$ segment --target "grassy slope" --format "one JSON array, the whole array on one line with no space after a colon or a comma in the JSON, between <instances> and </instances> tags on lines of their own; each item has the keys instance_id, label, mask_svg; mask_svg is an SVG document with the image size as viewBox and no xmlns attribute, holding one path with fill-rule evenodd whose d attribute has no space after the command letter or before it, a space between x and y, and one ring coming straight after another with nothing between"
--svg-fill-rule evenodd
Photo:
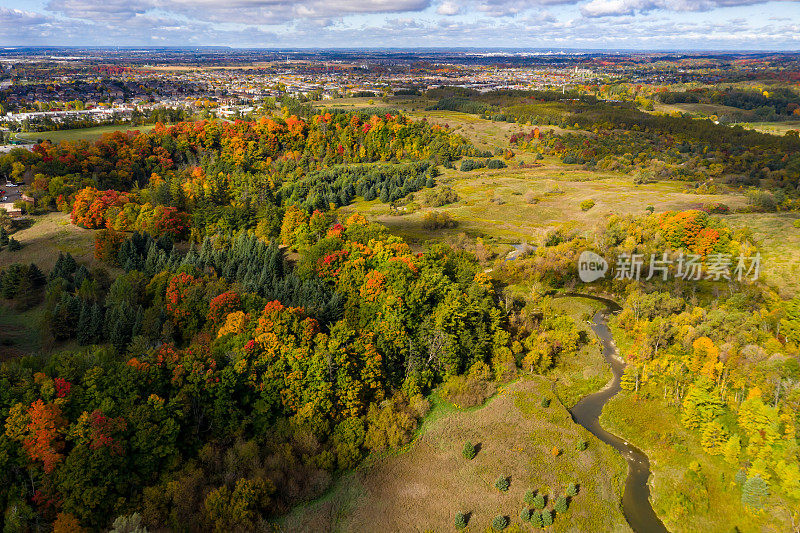
<instances>
[{"instance_id":1,"label":"grassy slope","mask_svg":"<svg viewBox=\"0 0 800 533\"><path fill-rule=\"evenodd\" d=\"M401 453L367 462L357 470L341 478L327 496L320 500L298 508L284 519L282 525L285 531L446 531L451 529L456 511L470 511L470 531L481 531L490 526L492 518L500 514L508 516L513 524L521 525L519 515L526 489L537 489L549 493L561 493L569 481L578 481L582 487L565 517L556 517L553 531L629 531L619 505L626 469L624 462L612 449L601 444L572 422L567 410L556 401L547 409L540 406L542 396L553 397L549 381L539 377L519 381L507 386L483 407L475 410L461 411L446 406L432 411L420 436ZM481 446L475 459L468 461L461 456L461 448L467 439ZM511 476L510 490L503 494L493 487L499 475ZM581 439L591 439L590 449L579 453L574 446ZM549 453L553 445L563 449L563 454L555 458Z\"/></svg>"},{"instance_id":2,"label":"grassy slope","mask_svg":"<svg viewBox=\"0 0 800 533\"><path fill-rule=\"evenodd\" d=\"M24 245L21 250L14 252L9 251L7 247L0 251L0 268L16 263L35 263L45 272L49 272L55 263L60 252L72 254L77 261L90 267L97 266L94 257L93 245L94 231L84 229L71 224L69 215L62 213L49 213L42 216L33 217L33 226L18 231L12 236Z\"/></svg>"},{"instance_id":3,"label":"grassy slope","mask_svg":"<svg viewBox=\"0 0 800 533\"><path fill-rule=\"evenodd\" d=\"M534 169L509 168L500 170L480 170L469 172L449 171L439 179L437 187L450 186L461 197L459 202L434 209L422 208L414 213L399 215L390 213L389 207L376 201L368 202L358 201L345 210L355 210L387 226L394 232L412 240L422 240L465 232L474 235L488 235L499 239L538 242L546 228L565 225L583 230L594 227L609 213L624 214L644 214L647 206L653 205L657 211L697 208L704 202L721 201L733 207L743 205L744 199L739 194L712 195L685 194L683 184L678 182L663 182L635 186L629 178L617 175L592 173L548 163L542 167ZM447 211L459 223L455 229L439 230L434 234L422 227L422 216L430 210ZM578 205L585 199L595 199L596 205L586 213ZM530 191L541 200L535 204L528 204L524 196Z\"/></svg>"}]
</instances>

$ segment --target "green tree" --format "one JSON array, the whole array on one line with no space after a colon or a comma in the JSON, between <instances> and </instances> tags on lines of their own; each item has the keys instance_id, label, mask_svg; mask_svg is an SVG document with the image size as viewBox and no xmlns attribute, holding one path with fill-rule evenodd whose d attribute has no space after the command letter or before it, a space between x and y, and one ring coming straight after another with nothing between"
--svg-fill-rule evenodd
<instances>
[{"instance_id":1,"label":"green tree","mask_svg":"<svg viewBox=\"0 0 800 533\"><path fill-rule=\"evenodd\" d=\"M471 461L476 455L476 449L474 445L468 440L464 445L462 452L463 457Z\"/></svg>"},{"instance_id":2,"label":"green tree","mask_svg":"<svg viewBox=\"0 0 800 533\"><path fill-rule=\"evenodd\" d=\"M554 510L560 514L566 513L568 509L568 503L566 497L562 495L557 498L554 505Z\"/></svg>"},{"instance_id":3,"label":"green tree","mask_svg":"<svg viewBox=\"0 0 800 533\"><path fill-rule=\"evenodd\" d=\"M508 520L504 515L499 515L494 518L492 522L492 526L493 530L497 531L501 531L505 529L508 525Z\"/></svg>"},{"instance_id":4,"label":"green tree","mask_svg":"<svg viewBox=\"0 0 800 533\"><path fill-rule=\"evenodd\" d=\"M758 510L762 509L769 494L769 488L767 482L762 479L758 474L747 479L743 486L741 499L743 504L751 509Z\"/></svg>"}]
</instances>

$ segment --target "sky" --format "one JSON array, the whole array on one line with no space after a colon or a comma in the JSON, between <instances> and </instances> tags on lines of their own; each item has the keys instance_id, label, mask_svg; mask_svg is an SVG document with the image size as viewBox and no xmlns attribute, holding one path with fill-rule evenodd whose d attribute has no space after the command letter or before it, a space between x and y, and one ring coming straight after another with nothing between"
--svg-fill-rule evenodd
<instances>
[{"instance_id":1,"label":"sky","mask_svg":"<svg viewBox=\"0 0 800 533\"><path fill-rule=\"evenodd\" d=\"M219 46L271 48L426 47L492 47L570 49L649 50L769 50L800 51L800 0L767 1L753 0L321 0L0 0L0 46L64 45L69 46Z\"/></svg>"}]
</instances>

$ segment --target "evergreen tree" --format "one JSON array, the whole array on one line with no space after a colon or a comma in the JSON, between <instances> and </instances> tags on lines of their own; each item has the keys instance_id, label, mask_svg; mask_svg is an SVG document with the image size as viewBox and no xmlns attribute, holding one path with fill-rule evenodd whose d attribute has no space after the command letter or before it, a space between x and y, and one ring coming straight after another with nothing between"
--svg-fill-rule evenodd
<instances>
[{"instance_id":1,"label":"evergreen tree","mask_svg":"<svg viewBox=\"0 0 800 533\"><path fill-rule=\"evenodd\" d=\"M543 526L542 518L542 514L538 511L532 511L530 517L530 522L533 528L542 528Z\"/></svg>"},{"instance_id":2,"label":"evergreen tree","mask_svg":"<svg viewBox=\"0 0 800 533\"><path fill-rule=\"evenodd\" d=\"M769 488L767 483L758 474L747 479L743 487L741 500L744 505L752 509L759 510L763 507L769 494Z\"/></svg>"},{"instance_id":3,"label":"evergreen tree","mask_svg":"<svg viewBox=\"0 0 800 533\"><path fill-rule=\"evenodd\" d=\"M79 344L84 346L92 343L93 338L93 333L91 325L92 308L93 304L88 303L82 299L78 323L77 326L77 339Z\"/></svg>"},{"instance_id":4,"label":"evergreen tree","mask_svg":"<svg viewBox=\"0 0 800 533\"><path fill-rule=\"evenodd\" d=\"M535 498L533 500L533 504L534 508L538 510L542 510L545 506L545 499L543 495L539 493L540 494L536 494Z\"/></svg>"},{"instance_id":5,"label":"evergreen tree","mask_svg":"<svg viewBox=\"0 0 800 533\"><path fill-rule=\"evenodd\" d=\"M99 303L95 302L92 306L89 329L90 329L90 335L91 343L99 344L103 342L105 337L104 333L106 330L105 317L104 308Z\"/></svg>"},{"instance_id":6,"label":"evergreen tree","mask_svg":"<svg viewBox=\"0 0 800 533\"><path fill-rule=\"evenodd\" d=\"M565 496L559 496L556 500L554 506L554 510L560 514L566 513L568 508L568 504L567 500Z\"/></svg>"},{"instance_id":7,"label":"evergreen tree","mask_svg":"<svg viewBox=\"0 0 800 533\"><path fill-rule=\"evenodd\" d=\"M542 522L542 526L546 528L553 524L553 516L551 511L546 509L542 510L541 514Z\"/></svg>"},{"instance_id":8,"label":"evergreen tree","mask_svg":"<svg viewBox=\"0 0 800 533\"><path fill-rule=\"evenodd\" d=\"M462 452L463 457L469 460L473 459L476 454L476 449L474 445L468 440L464 445Z\"/></svg>"},{"instance_id":9,"label":"evergreen tree","mask_svg":"<svg viewBox=\"0 0 800 533\"><path fill-rule=\"evenodd\" d=\"M9 244L9 236L7 231L4 226L0 226L0 247Z\"/></svg>"}]
</instances>

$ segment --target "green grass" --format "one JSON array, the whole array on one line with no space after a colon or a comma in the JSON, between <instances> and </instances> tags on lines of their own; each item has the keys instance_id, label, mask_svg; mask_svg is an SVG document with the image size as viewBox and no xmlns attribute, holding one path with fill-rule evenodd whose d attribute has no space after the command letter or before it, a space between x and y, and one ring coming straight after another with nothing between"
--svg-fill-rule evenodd
<instances>
[{"instance_id":1,"label":"green grass","mask_svg":"<svg viewBox=\"0 0 800 533\"><path fill-rule=\"evenodd\" d=\"M435 407L424 423L421 435L401 453L366 462L355 471L345 474L323 498L296 508L279 522L285 531L451 531L456 511L470 512L470 531L481 531L490 525L493 517L499 514L509 516L513 528L522 526L519 517L525 491L532 489L559 495L571 481L579 482L580 489L567 514L556 518L552 531L630 531L619 507L626 469L625 461L612 449L602 444L573 422L567 410L555 398L547 409L540 406L542 396L553 397L549 380L541 377L525 378L504 387L481 408L463 411L446 406ZM462 457L462 447L467 440L480 447L476 457L468 461ZM511 483L508 492L499 492L493 484L500 475L510 476ZM576 450L576 443L583 439L590 440L590 448L581 452ZM563 451L555 458L550 453L554 445Z\"/></svg>"},{"instance_id":2,"label":"green grass","mask_svg":"<svg viewBox=\"0 0 800 533\"><path fill-rule=\"evenodd\" d=\"M36 141L40 139L45 139L55 144L64 141L74 142L79 140L94 141L100 139L102 135L116 131L139 131L143 133L149 131L154 128L154 125L128 126L118 125L81 128L56 131L20 133L16 136L20 139L32 141Z\"/></svg>"}]
</instances>

